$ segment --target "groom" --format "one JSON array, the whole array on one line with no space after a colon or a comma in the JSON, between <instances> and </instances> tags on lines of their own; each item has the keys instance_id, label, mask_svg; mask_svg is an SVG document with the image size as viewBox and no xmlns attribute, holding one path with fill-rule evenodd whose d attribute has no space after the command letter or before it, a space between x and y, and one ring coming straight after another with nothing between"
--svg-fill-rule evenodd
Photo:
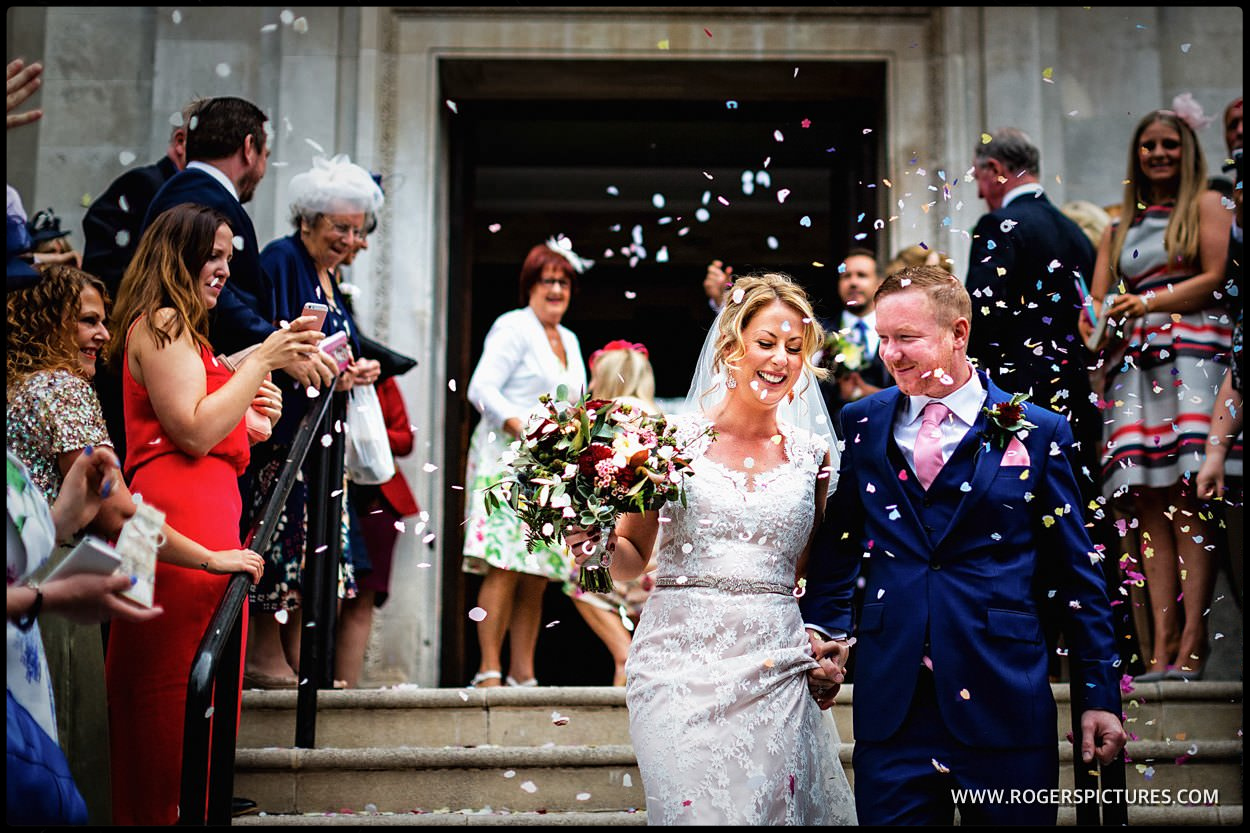
<instances>
[{"instance_id":1,"label":"groom","mask_svg":"<svg viewBox=\"0 0 1250 833\"><path fill-rule=\"evenodd\" d=\"M1067 457L1074 439L1063 417L1029 402L1017 419L1005 394L965 358L971 320L971 298L956 278L933 266L908 267L888 277L875 294L881 357L897 385L845 406L840 419L845 444L837 487L814 545L801 608L822 668L811 672L813 690L823 709L831 705L850 646L853 590L862 578L864 602L855 622L854 777L859 822L867 825L951 824L958 804L962 823L1055 824L1058 806L1023 791L1058 788L1058 728L1038 610L1060 608L1074 677L1086 699L1082 720L1082 760L1113 761L1126 740L1120 721L1119 678L1111 614L1099 560L1082 524L1082 500ZM956 790L1004 790L1003 797L957 797Z\"/></svg>"}]
</instances>

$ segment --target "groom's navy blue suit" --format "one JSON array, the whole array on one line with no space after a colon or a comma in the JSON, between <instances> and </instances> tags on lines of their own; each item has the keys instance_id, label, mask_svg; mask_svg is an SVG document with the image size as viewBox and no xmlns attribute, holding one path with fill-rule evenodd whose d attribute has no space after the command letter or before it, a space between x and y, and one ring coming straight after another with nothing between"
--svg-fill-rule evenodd
<instances>
[{"instance_id":1,"label":"groom's navy blue suit","mask_svg":"<svg viewBox=\"0 0 1250 833\"><path fill-rule=\"evenodd\" d=\"M814 545L802 606L804 622L831 633L853 633L857 637L854 688L855 783L861 823L950 823L951 819L930 815L932 796L958 787L1005 786L1045 788L1057 785L1058 718L1047 675L1047 656L1039 616L1040 602L1053 592L1064 605L1063 631L1090 708L1120 714L1119 679L1111 615L1101 567L1091 562L1093 547L1082 523L1082 500L1066 454L1073 438L1064 417L1031 404L1025 416L1037 426L1023 441L1030 465L1004 465L1004 450L985 442L988 420L983 410L927 492L921 488L894 439L894 419L908 398L893 387L846 406L839 417L845 441L837 486ZM1022 805L991 810L996 820L1054 823L1054 808ZM1011 398L980 373L988 408ZM859 576L864 578L863 606L853 622L852 597ZM909 770L900 760L918 751L923 766ZM966 822L985 807L960 808Z\"/></svg>"}]
</instances>

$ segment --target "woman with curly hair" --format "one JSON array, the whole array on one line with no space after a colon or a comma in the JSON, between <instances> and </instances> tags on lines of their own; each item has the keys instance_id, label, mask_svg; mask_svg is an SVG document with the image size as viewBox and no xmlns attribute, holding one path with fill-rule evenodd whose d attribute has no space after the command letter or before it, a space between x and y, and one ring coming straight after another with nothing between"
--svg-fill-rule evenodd
<instances>
[{"instance_id":1,"label":"woman with curly hair","mask_svg":"<svg viewBox=\"0 0 1250 833\"><path fill-rule=\"evenodd\" d=\"M194 652L229 582L228 573L246 571L255 583L263 572L263 558L253 551L240 548L239 523L242 507L237 479L250 459L245 414L250 406L264 411L275 423L280 414L280 392L264 379L268 373L315 351L320 332L280 327L232 371L216 359L208 338L208 316L230 275L229 262L234 251L232 229L224 215L206 206L179 204L159 215L148 227L123 278L115 311L118 331L126 336L110 356L121 378L127 438L126 475L133 490L200 546L228 554L228 562L163 560L157 564L155 601L167 610L158 623L117 622L111 628L107 661L113 769L114 824L175 824L178 816L186 687Z\"/></svg>"},{"instance_id":2,"label":"woman with curly hair","mask_svg":"<svg viewBox=\"0 0 1250 833\"><path fill-rule=\"evenodd\" d=\"M6 446L28 467L33 481L50 503L58 497L63 479L78 456L98 445L112 446L92 383L99 355L111 337L105 324L108 295L100 279L69 265L43 265L36 285L7 293L6 418ZM98 631L93 627L57 621L43 632L52 672L61 735L71 767L83 767L76 775L94 815L101 804L107 806L107 738L92 737L85 727L106 725L102 658ZM246 551L230 548L213 551L166 524L163 531L166 542L157 552L160 560L189 566L207 564L209 570L223 574L249 568ZM119 481L87 530L110 541L116 540L125 521L136 512L132 493ZM92 792L98 788L104 791L95 801ZM92 681L100 697L90 695ZM98 711L98 720L91 720L91 711Z\"/></svg>"},{"instance_id":3,"label":"woman with curly hair","mask_svg":"<svg viewBox=\"0 0 1250 833\"><path fill-rule=\"evenodd\" d=\"M1103 395L1106 416L1102 459L1105 494L1138 521L1142 547L1138 567L1145 577L1153 622L1149 639L1142 638L1142 657L1148 671L1136 677L1139 682L1199 679L1208 653L1207 610L1211 602L1216 572L1215 556L1205 548L1217 532L1195 493L1194 477L1199 470L1221 379L1230 359L1232 324L1216 295L1224 278L1231 216L1217 192L1207 189L1207 164L1194 128L1173 110L1155 110L1139 121L1130 140L1121 215L1102 235L1090 290L1098 310L1105 296L1114 295L1109 316L1116 324L1100 346L1100 365L1107 373ZM1084 314L1078 319L1082 336L1088 338L1093 326ZM1240 475L1240 446L1236 446L1228 459Z\"/></svg>"}]
</instances>

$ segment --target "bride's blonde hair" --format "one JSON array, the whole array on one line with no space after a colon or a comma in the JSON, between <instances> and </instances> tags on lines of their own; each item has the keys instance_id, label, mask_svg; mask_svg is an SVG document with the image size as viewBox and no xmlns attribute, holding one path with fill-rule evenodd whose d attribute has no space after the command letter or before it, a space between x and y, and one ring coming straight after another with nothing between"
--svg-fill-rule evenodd
<instances>
[{"instance_id":1,"label":"bride's blonde hair","mask_svg":"<svg viewBox=\"0 0 1250 833\"><path fill-rule=\"evenodd\" d=\"M737 370L736 363L746 356L746 346L743 333L755 315L774 301L780 301L798 313L802 321L802 353L803 369L810 371L818 379L824 379L828 371L812 363L812 357L823 343L824 329L816 319L805 290L790 277L780 273L764 273L735 279L732 290L726 296L726 307L718 318L718 331L712 370L717 371L723 366L730 370Z\"/></svg>"}]
</instances>

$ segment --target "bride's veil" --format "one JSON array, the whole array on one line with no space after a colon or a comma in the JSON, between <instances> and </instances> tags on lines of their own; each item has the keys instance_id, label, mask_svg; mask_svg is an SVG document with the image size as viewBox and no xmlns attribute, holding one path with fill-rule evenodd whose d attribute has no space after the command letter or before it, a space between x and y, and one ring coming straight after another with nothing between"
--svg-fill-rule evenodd
<instances>
[{"instance_id":1,"label":"bride's veil","mask_svg":"<svg viewBox=\"0 0 1250 833\"><path fill-rule=\"evenodd\" d=\"M840 457L840 445L835 436L832 421L820 390L818 381L810 369L805 366L800 379L794 386L794 400L784 399L778 407L777 416L779 421L807 431L824 439L829 449L830 461L826 499L832 495L836 484ZM732 308L727 302L711 326L700 353L690 387L682 408L683 413L714 415L728 392L725 385L726 375L723 363L720 369L714 369L715 349L721 320Z\"/></svg>"}]
</instances>

